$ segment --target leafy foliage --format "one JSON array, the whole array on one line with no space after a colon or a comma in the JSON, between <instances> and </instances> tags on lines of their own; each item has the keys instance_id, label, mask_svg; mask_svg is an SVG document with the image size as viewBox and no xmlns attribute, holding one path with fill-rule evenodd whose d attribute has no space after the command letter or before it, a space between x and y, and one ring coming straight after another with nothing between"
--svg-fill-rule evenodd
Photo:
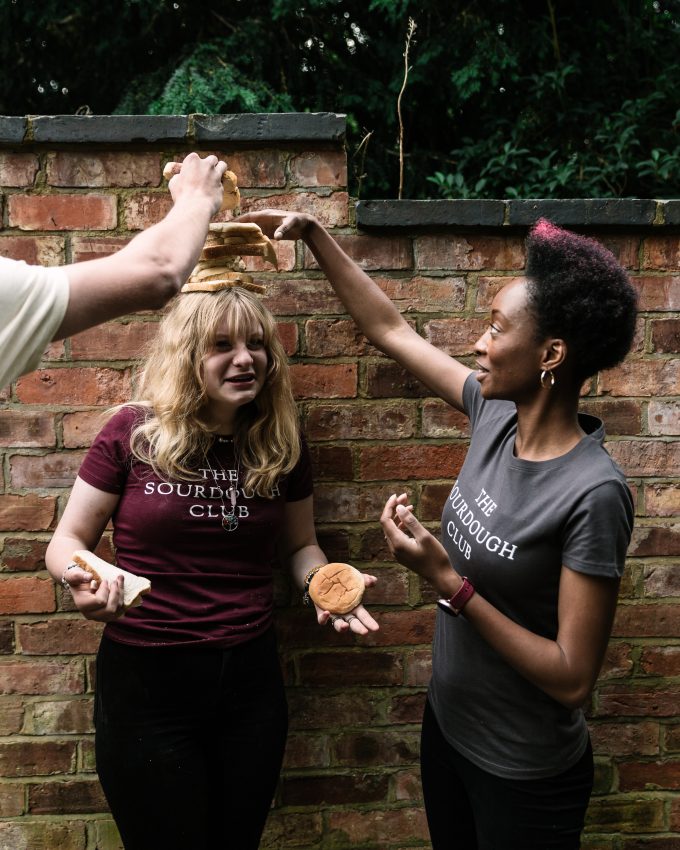
<instances>
[{"instance_id":1,"label":"leafy foliage","mask_svg":"<svg viewBox=\"0 0 680 850\"><path fill-rule=\"evenodd\" d=\"M353 190L372 197L395 196L399 169L397 97L403 81L404 40L410 16L418 27L409 54L411 67L402 102L406 163L404 197L550 197L677 196L680 192L680 113L676 86L680 75L680 0L614 0L596 5L588 0L361 0L124 0L114 4L91 4L81 0L44 0L40 3L5 0L0 5L0 114L72 113L86 104L93 113L216 113L250 111L330 111L346 113Z\"/></svg>"}]
</instances>

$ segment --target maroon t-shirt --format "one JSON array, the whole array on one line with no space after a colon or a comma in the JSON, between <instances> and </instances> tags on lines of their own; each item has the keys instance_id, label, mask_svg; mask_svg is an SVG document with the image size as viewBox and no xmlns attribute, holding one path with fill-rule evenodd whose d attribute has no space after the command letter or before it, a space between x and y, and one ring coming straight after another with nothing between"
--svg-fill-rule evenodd
<instances>
[{"instance_id":1,"label":"maroon t-shirt","mask_svg":"<svg viewBox=\"0 0 680 850\"><path fill-rule=\"evenodd\" d=\"M113 416L94 441L80 469L79 476L97 489L121 495L112 518L117 565L122 568L150 579L152 587L140 606L130 609L121 619L106 625L106 637L132 645L206 645L226 647L248 640L262 633L271 624L273 601L272 569L276 559L276 546L283 528L285 502L302 500L312 494L311 468L307 446L302 440L302 457L292 472L280 480L273 498L264 498L243 491L241 473L235 510L239 525L230 532L222 527L222 512L231 510L229 488L237 473L233 442L215 442L207 464L197 464L198 481L166 481L157 477L152 468L131 456L130 433L142 414L139 409L125 408Z\"/></svg>"}]
</instances>

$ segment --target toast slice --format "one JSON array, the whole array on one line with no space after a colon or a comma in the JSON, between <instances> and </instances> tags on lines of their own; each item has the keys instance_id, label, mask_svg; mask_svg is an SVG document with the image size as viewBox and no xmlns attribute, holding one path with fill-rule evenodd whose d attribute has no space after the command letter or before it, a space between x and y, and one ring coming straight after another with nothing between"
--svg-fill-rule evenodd
<instances>
[{"instance_id":1,"label":"toast slice","mask_svg":"<svg viewBox=\"0 0 680 850\"><path fill-rule=\"evenodd\" d=\"M92 574L97 581L113 581L120 575L124 576L123 597L123 603L126 608L134 607L142 604L142 596L149 592L151 588L151 583L147 578L133 574L103 560L88 550L78 550L73 553L72 560L74 564Z\"/></svg>"}]
</instances>

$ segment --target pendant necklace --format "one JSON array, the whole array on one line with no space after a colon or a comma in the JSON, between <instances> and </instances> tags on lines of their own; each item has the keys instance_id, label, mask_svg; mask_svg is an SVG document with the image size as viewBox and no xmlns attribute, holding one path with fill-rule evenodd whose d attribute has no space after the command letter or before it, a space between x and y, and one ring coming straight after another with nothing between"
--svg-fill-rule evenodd
<instances>
[{"instance_id":1,"label":"pendant necklace","mask_svg":"<svg viewBox=\"0 0 680 850\"><path fill-rule=\"evenodd\" d=\"M230 507L228 511L225 502L222 488L220 485L220 498L222 505L222 517L221 524L223 529L228 532L234 531L238 526L238 519L236 512L238 489L240 470L240 461L236 454L236 449L234 444L234 456L236 463L236 480L229 485L228 492ZM206 461L216 483L219 484L216 473L213 469L206 454ZM218 437L217 440L221 443L233 442L233 438L222 438ZM226 480L226 472L221 466L215 456L216 464Z\"/></svg>"}]
</instances>

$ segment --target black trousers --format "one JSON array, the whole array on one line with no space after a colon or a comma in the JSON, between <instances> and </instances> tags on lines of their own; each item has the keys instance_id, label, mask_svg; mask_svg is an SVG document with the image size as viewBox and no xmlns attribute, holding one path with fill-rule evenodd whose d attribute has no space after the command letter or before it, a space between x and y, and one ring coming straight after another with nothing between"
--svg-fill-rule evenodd
<instances>
[{"instance_id":1,"label":"black trousers","mask_svg":"<svg viewBox=\"0 0 680 850\"><path fill-rule=\"evenodd\" d=\"M422 782L428 823L433 850L578 850L586 811L593 785L593 760L590 742L582 758L572 767L557 776L533 780L511 780L498 777L480 769L454 749L443 736L428 701L424 713L421 743Z\"/></svg>"},{"instance_id":2,"label":"black trousers","mask_svg":"<svg viewBox=\"0 0 680 850\"><path fill-rule=\"evenodd\" d=\"M126 850L257 850L282 764L287 732L288 715L274 632L270 630L261 637L230 649L129 647L103 638L98 655L95 713L97 771Z\"/></svg>"}]
</instances>

